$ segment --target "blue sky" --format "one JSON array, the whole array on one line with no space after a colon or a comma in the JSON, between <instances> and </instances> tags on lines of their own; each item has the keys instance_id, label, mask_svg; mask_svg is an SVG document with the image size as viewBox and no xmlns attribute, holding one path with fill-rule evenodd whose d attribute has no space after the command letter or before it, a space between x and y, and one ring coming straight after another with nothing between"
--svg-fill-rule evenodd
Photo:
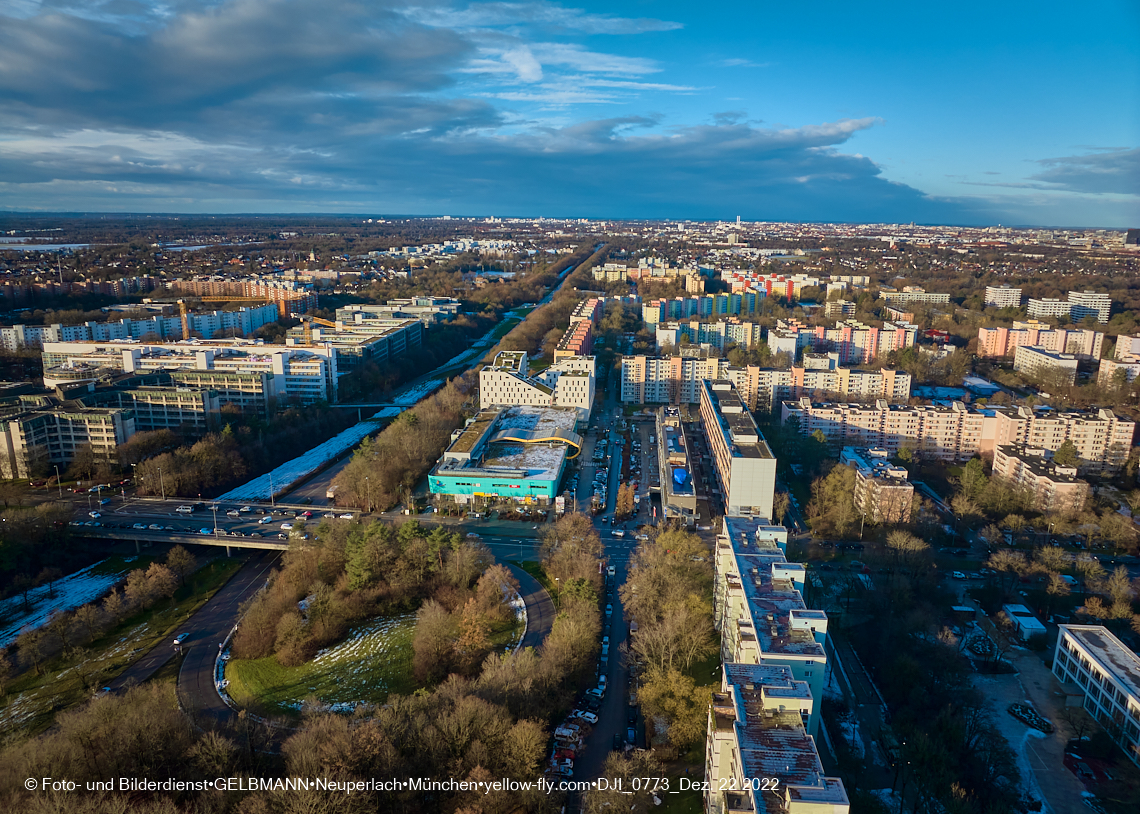
<instances>
[{"instance_id":1,"label":"blue sky","mask_svg":"<svg viewBox=\"0 0 1140 814\"><path fill-rule=\"evenodd\" d=\"M677 218L722 218L1140 227L1140 5L1134 0L920 3L760 2L467 3L430 0L107 0L0 0L0 207L35 210L175 212L327 212Z\"/></svg>"}]
</instances>

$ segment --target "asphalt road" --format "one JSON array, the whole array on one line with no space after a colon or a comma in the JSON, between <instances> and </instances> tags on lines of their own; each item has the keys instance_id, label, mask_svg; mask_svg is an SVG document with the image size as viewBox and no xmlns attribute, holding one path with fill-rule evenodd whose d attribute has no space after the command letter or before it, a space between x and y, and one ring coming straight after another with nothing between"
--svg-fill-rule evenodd
<instances>
[{"instance_id":1,"label":"asphalt road","mask_svg":"<svg viewBox=\"0 0 1140 814\"><path fill-rule=\"evenodd\" d=\"M526 606L527 614L527 629L521 643L522 648L539 646L550 632L554 621L555 611L551 597L536 579L519 567L514 565L507 566L518 580L520 587L520 594Z\"/></svg>"},{"instance_id":2,"label":"asphalt road","mask_svg":"<svg viewBox=\"0 0 1140 814\"><path fill-rule=\"evenodd\" d=\"M108 685L115 692L128 686L145 682L167 663L177 652L174 639L184 632L189 633L189 647L184 647L184 652L206 649L201 644L208 638L216 635L215 630L224 630L216 641L221 641L234 623L238 606L263 585L268 572L280 555L271 552L253 554L225 585L190 618L186 625L170 634ZM180 683L185 674L185 663ZM216 644L212 654L216 656Z\"/></svg>"}]
</instances>

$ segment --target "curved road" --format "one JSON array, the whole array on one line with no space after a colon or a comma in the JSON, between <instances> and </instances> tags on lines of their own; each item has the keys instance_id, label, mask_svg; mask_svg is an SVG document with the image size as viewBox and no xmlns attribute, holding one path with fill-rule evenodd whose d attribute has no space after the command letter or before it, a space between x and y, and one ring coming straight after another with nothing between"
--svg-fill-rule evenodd
<instances>
[{"instance_id":1,"label":"curved road","mask_svg":"<svg viewBox=\"0 0 1140 814\"><path fill-rule=\"evenodd\" d=\"M527 617L527 629L520 645L522 648L539 646L551 631L555 615L555 611L551 597L536 579L516 565L506 565L519 581L520 593L526 607Z\"/></svg>"}]
</instances>

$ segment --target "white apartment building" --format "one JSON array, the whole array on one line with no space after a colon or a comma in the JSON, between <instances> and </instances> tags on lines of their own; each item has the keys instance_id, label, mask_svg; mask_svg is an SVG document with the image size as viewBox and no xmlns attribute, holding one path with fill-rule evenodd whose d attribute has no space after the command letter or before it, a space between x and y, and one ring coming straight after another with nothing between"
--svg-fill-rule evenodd
<instances>
[{"instance_id":1,"label":"white apartment building","mask_svg":"<svg viewBox=\"0 0 1140 814\"><path fill-rule=\"evenodd\" d=\"M1090 410L1085 412L1072 411L1034 410L1025 407L992 410L994 421L991 444L988 429L983 451L992 451L1000 444L1018 444L1028 448L1038 448L1054 452L1067 440L1072 441L1081 460L1079 470L1083 473L1114 473L1124 465L1131 447L1135 430L1135 422L1118 416L1109 409Z\"/></svg>"},{"instance_id":2,"label":"white apartment building","mask_svg":"<svg viewBox=\"0 0 1140 814\"><path fill-rule=\"evenodd\" d=\"M1105 323L1109 321L1112 303L1109 295L1088 291L1079 292L1069 291L1068 298L1070 309L1070 317L1074 323L1078 322L1091 315L1100 323Z\"/></svg>"},{"instance_id":3,"label":"white apartment building","mask_svg":"<svg viewBox=\"0 0 1140 814\"><path fill-rule=\"evenodd\" d=\"M290 347L237 340L212 340L208 341L161 343L142 343L134 341L85 342L46 342L43 349L44 383L46 387L83 381L94 381L121 373L142 373L162 371L213 371L252 374L269 374L265 382L271 391L263 398L296 401L303 404L336 400L338 371L336 350L328 346Z\"/></svg>"},{"instance_id":4,"label":"white apartment building","mask_svg":"<svg viewBox=\"0 0 1140 814\"><path fill-rule=\"evenodd\" d=\"M704 810L707 814L848 814L849 802L841 778L825 776L814 739L803 724L821 700L813 696L806 682L795 680L789 667L754 664L724 663L720 692L714 692L710 706L706 743ZM770 789L757 788L756 778L780 778L780 782Z\"/></svg>"},{"instance_id":5,"label":"white apartment building","mask_svg":"<svg viewBox=\"0 0 1140 814\"><path fill-rule=\"evenodd\" d=\"M1102 359L1099 364L1097 378L1098 385L1102 387L1114 386L1119 375L1125 382L1130 383L1134 381L1140 373L1140 356L1133 356L1131 361L1121 361L1117 359Z\"/></svg>"},{"instance_id":6,"label":"white apartment building","mask_svg":"<svg viewBox=\"0 0 1140 814\"><path fill-rule=\"evenodd\" d=\"M1121 335L1116 338L1116 346L1114 352L1114 358L1124 361L1129 360L1129 357L1140 356L1140 335L1133 336Z\"/></svg>"},{"instance_id":7,"label":"white apartment building","mask_svg":"<svg viewBox=\"0 0 1140 814\"><path fill-rule=\"evenodd\" d=\"M1028 300L1027 315L1031 318L1043 318L1050 317L1054 318L1070 316L1070 303L1056 298L1031 298Z\"/></svg>"},{"instance_id":8,"label":"white apartment building","mask_svg":"<svg viewBox=\"0 0 1140 814\"><path fill-rule=\"evenodd\" d=\"M951 296L947 293L926 292L924 288L915 286L906 286L900 291L893 291L886 289L881 289L881 295L888 305L916 302L936 304L948 304Z\"/></svg>"},{"instance_id":9,"label":"white apartment building","mask_svg":"<svg viewBox=\"0 0 1140 814\"><path fill-rule=\"evenodd\" d=\"M1070 384L1075 383L1078 366L1078 360L1074 355L1054 352L1042 347L1032 346L1018 346L1015 351L1013 370L1030 377L1038 378L1052 374L1062 377Z\"/></svg>"},{"instance_id":10,"label":"white apartment building","mask_svg":"<svg viewBox=\"0 0 1140 814\"><path fill-rule=\"evenodd\" d=\"M412 297L388 300L385 305L372 305L352 304L337 309L335 319L339 322L360 324L375 319L418 319L428 325L450 320L458 314L460 306L459 300L448 297Z\"/></svg>"},{"instance_id":11,"label":"white apartment building","mask_svg":"<svg viewBox=\"0 0 1140 814\"><path fill-rule=\"evenodd\" d=\"M878 447L872 449L844 447L840 455L839 463L854 468L856 473L854 504L857 510L873 523L894 523L909 522L911 515L915 487L908 481L908 471L903 467L891 463L887 451Z\"/></svg>"},{"instance_id":12,"label":"white apartment building","mask_svg":"<svg viewBox=\"0 0 1140 814\"><path fill-rule=\"evenodd\" d=\"M1034 496L1034 508L1043 512L1057 511L1073 515L1082 509L1089 494L1089 485L1078 478L1078 469L1074 466L1063 466L1053 463L1051 453L1039 448L1035 449L1016 444L995 446L993 474L1014 486L1025 490Z\"/></svg>"},{"instance_id":13,"label":"white apartment building","mask_svg":"<svg viewBox=\"0 0 1140 814\"><path fill-rule=\"evenodd\" d=\"M480 369L480 409L521 405L545 407L573 407L579 411L579 420L588 420L595 397L596 369L595 358L581 356L565 358L537 374L531 374L528 355L524 350L498 353L493 363Z\"/></svg>"},{"instance_id":14,"label":"white apartment building","mask_svg":"<svg viewBox=\"0 0 1140 814\"><path fill-rule=\"evenodd\" d=\"M744 515L771 516L775 489L776 460L734 385L726 380L702 380L700 388L700 415L708 442L714 469L724 501L726 515Z\"/></svg>"},{"instance_id":15,"label":"white apartment building","mask_svg":"<svg viewBox=\"0 0 1140 814\"><path fill-rule=\"evenodd\" d=\"M1020 288L1015 288L1008 285L1000 286L987 286L985 290L984 305L990 307L1005 308L1009 307L1018 308L1021 304L1022 292Z\"/></svg>"},{"instance_id":16,"label":"white apartment building","mask_svg":"<svg viewBox=\"0 0 1140 814\"><path fill-rule=\"evenodd\" d=\"M822 699L826 683L828 618L826 612L807 608L802 597L806 576L804 565L786 560L787 530L761 518L725 517L717 539L714 560L714 623L721 635L721 658L726 665L730 663L783 667L791 670L793 679L807 684L813 699ZM820 710L816 704L807 713L805 727L812 736L819 732Z\"/></svg>"},{"instance_id":17,"label":"white apartment building","mask_svg":"<svg viewBox=\"0 0 1140 814\"><path fill-rule=\"evenodd\" d=\"M840 300L829 300L826 304L824 310L825 317L830 318L846 319L855 317L856 311L856 305L853 301L838 299Z\"/></svg>"},{"instance_id":18,"label":"white apartment building","mask_svg":"<svg viewBox=\"0 0 1140 814\"><path fill-rule=\"evenodd\" d=\"M1052 672L1059 681L1084 693L1084 709L1104 727L1106 731L1134 763L1140 766L1140 658L1103 626L1061 624L1053 661Z\"/></svg>"}]
</instances>

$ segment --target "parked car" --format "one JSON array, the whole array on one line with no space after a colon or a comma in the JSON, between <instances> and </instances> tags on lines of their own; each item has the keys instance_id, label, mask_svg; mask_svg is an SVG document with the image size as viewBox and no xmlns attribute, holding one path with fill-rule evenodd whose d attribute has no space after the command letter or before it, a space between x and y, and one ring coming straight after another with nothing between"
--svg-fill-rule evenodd
<instances>
[{"instance_id":1,"label":"parked car","mask_svg":"<svg viewBox=\"0 0 1140 814\"><path fill-rule=\"evenodd\" d=\"M101 513L97 511L91 511L87 514L92 518L99 518L101 517Z\"/></svg>"}]
</instances>

